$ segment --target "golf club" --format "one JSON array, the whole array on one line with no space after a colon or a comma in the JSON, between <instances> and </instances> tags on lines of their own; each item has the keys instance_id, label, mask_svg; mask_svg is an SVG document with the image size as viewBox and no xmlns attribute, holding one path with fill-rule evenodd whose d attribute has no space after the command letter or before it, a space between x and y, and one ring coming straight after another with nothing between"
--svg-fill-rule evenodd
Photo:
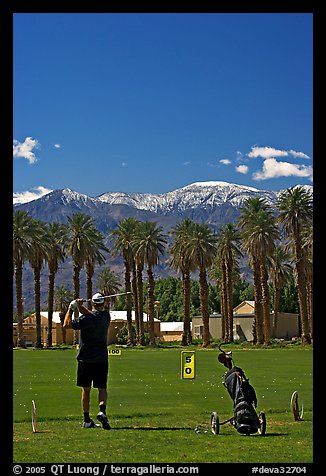
<instances>
[{"instance_id":1,"label":"golf club","mask_svg":"<svg viewBox=\"0 0 326 476\"><path fill-rule=\"evenodd\" d=\"M129 291L127 292L126 292L114 294L103 296L101 297L105 298L109 298L123 295L132 294L132 293L133 292ZM92 301L92 298L88 299L82 301Z\"/></svg>"}]
</instances>

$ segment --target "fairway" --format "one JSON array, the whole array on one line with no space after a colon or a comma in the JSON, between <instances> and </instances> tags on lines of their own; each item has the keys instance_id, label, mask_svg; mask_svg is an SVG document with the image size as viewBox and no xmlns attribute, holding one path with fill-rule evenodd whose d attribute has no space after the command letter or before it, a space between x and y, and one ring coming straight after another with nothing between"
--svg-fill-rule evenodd
<instances>
[{"instance_id":1,"label":"fairway","mask_svg":"<svg viewBox=\"0 0 326 476\"><path fill-rule=\"evenodd\" d=\"M222 379L225 368L217 361L218 350L195 350L196 370L195 379L181 380L180 367L181 349L123 349L121 355L109 356L108 415L113 430L82 429L81 389L76 386L76 350L71 349L41 350L13 350L14 372L13 403L14 431L13 462L94 463L156 463L243 462L308 463L313 462L312 411L312 348L232 350L235 364L243 369L256 391L258 401L257 410L266 412L267 428L265 438L259 435L241 436L230 424L222 425L219 435L213 435L208 428L211 412L216 410L222 422L232 416L233 403L222 383ZM299 397L304 403L304 420L296 423L290 410L291 395L296 389L299 393ZM37 413L37 432L33 434L31 420L31 400L36 401ZM98 411L97 391L93 389L91 393L91 415L94 419ZM198 426L207 427L209 432L195 433Z\"/></svg>"}]
</instances>

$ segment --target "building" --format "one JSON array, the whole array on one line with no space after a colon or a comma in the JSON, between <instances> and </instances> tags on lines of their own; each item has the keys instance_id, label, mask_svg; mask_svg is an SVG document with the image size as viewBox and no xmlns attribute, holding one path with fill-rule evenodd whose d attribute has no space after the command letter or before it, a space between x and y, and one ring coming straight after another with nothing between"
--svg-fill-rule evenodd
<instances>
[{"instance_id":1,"label":"building","mask_svg":"<svg viewBox=\"0 0 326 476\"><path fill-rule=\"evenodd\" d=\"M64 343L69 344L73 344L74 340L74 331L71 329L63 329L60 317L60 312L53 312L52 321L52 341L53 345L60 345ZM34 347L36 340L36 314L34 313L24 319L23 328L23 337L27 347ZM47 341L48 323L48 312L41 311L41 340L43 345L46 345ZM16 347L18 335L18 323L13 323L13 346Z\"/></svg>"},{"instance_id":2,"label":"building","mask_svg":"<svg viewBox=\"0 0 326 476\"><path fill-rule=\"evenodd\" d=\"M127 311L110 311L111 321L108 336L108 344L116 343L116 337L120 330L122 328L127 325ZM161 323L159 319L154 318L154 336L158 339L160 336L160 323ZM147 313L144 312L143 315L144 328L145 332L148 332L148 318ZM133 326L136 326L135 316L135 312L132 310L132 322Z\"/></svg>"},{"instance_id":3,"label":"building","mask_svg":"<svg viewBox=\"0 0 326 476\"><path fill-rule=\"evenodd\" d=\"M181 341L184 328L184 322L161 322L160 327L160 336L162 341ZM190 327L192 328L192 323L190 323Z\"/></svg>"},{"instance_id":4,"label":"building","mask_svg":"<svg viewBox=\"0 0 326 476\"><path fill-rule=\"evenodd\" d=\"M71 346L74 342L74 335L75 331L72 329L63 329L60 317L60 313L57 311L53 313L52 328L52 345L60 345L64 343ZM110 311L111 320L108 335L108 345L116 343L116 336L122 327L127 324L127 311ZM36 314L34 313L23 320L23 337L27 346L34 347L36 340ZM48 322L48 312L41 311L41 337L42 343L45 347L47 342ZM160 321L154 317L154 334L158 339L160 336ZM13 346L16 347L18 335L17 323L13 323ZM145 332L148 332L147 314L145 312L143 316ZM135 314L132 310L132 318L133 324L135 327Z\"/></svg>"},{"instance_id":5,"label":"building","mask_svg":"<svg viewBox=\"0 0 326 476\"><path fill-rule=\"evenodd\" d=\"M246 314L246 315L250 314L254 315L255 311L255 301L246 301L248 300L244 301L238 305L233 309L233 314Z\"/></svg>"},{"instance_id":6,"label":"building","mask_svg":"<svg viewBox=\"0 0 326 476\"><path fill-rule=\"evenodd\" d=\"M234 308L233 313L233 322L234 340L240 340L253 341L253 324L255 316L255 306L254 301L244 301ZM279 312L278 315L278 322L276 338L291 339L291 338L299 335L299 319L298 314ZM209 319L210 338L222 338L221 314L212 314ZM193 339L203 338L203 325L201 316L196 316L192 318L193 330ZM271 330L273 323L273 311L270 315Z\"/></svg>"}]
</instances>

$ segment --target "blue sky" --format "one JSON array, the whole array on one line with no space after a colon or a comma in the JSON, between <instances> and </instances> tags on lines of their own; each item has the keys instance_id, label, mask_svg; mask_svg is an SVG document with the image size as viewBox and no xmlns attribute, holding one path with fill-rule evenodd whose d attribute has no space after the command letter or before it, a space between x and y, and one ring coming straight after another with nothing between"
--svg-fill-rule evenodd
<instances>
[{"instance_id":1,"label":"blue sky","mask_svg":"<svg viewBox=\"0 0 326 476\"><path fill-rule=\"evenodd\" d=\"M71 13L15 13L14 18L14 36L13 183L14 197L31 199L53 189L68 188L94 197L110 191L163 193L200 181L223 181L251 186L261 189L277 190L298 184L312 185L313 152L312 67L313 15L307 13Z\"/></svg>"}]
</instances>

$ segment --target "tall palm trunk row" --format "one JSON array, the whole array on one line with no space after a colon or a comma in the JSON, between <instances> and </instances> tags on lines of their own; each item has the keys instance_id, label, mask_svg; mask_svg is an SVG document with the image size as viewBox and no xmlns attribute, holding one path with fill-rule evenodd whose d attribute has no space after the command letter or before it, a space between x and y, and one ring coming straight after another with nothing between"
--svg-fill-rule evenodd
<instances>
[{"instance_id":1,"label":"tall palm trunk row","mask_svg":"<svg viewBox=\"0 0 326 476\"><path fill-rule=\"evenodd\" d=\"M303 342L310 343L313 334L312 293L312 196L302 187L295 187L284 192L280 195L276 210L272 210L266 201L260 198L249 198L240 209L240 216L237 224L228 224L215 235L207 224L199 224L185 218L171 230L172 243L169 249L171 267L180 272L182 278L184 322L182 346L191 343L190 314L190 273L198 272L201 311L203 319L203 346L210 343L208 293L208 276L217 283L220 291L222 322L222 334L225 341L233 341L233 282L239 275L239 261L246 252L253 274L255 317L253 329L254 342L269 345L271 337L276 335L277 327L279 291L292 271L291 260L294 264L298 291L299 311ZM67 226L56 223L46 224L29 216L25 211L14 212L13 243L14 255L14 276L16 284L16 304L18 324L18 346L24 346L23 331L23 302L22 279L24 262L29 261L34 272L34 288L38 347L42 346L40 330L40 277L43 264L48 263L48 304L49 320L47 346L52 346L52 324L55 278L60 263L70 254L73 261L73 297L80 297L80 273L85 267L87 300L93 295L92 283L96 265L105 265L105 254L110 252L104 244L104 236L96 228L91 218L79 212L68 219ZM109 236L113 243L111 252L113 256L121 254L124 265L124 289L133 293L126 296L128 344L145 344L144 310L147 312L150 345L155 346L154 324L155 308L154 283L154 269L166 249L167 237L155 222L141 222L132 217L121 221L115 230L110 231ZM107 294L119 291L120 283L109 270L104 270L98 283L98 289ZM274 291L274 320L270 323L269 269ZM65 312L68 296L60 301L61 316ZM144 299L144 271L147 276L147 303ZM132 309L135 314L136 330L132 324ZM278 244L281 238L286 241L286 247Z\"/></svg>"}]
</instances>

